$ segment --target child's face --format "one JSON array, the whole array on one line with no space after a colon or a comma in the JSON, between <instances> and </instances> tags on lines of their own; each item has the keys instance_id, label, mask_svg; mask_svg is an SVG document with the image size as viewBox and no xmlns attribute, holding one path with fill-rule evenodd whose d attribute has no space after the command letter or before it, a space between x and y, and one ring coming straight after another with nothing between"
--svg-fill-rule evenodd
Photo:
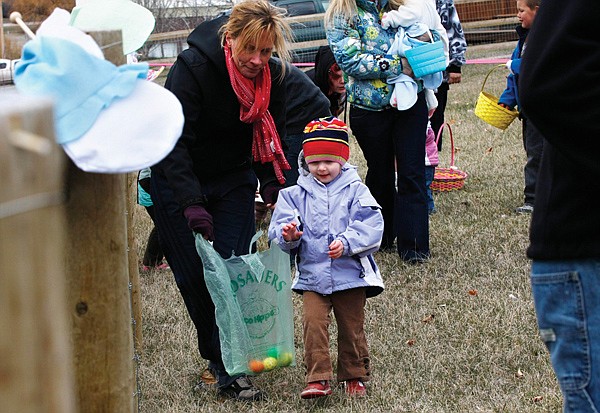
<instances>
[{"instance_id":1,"label":"child's face","mask_svg":"<svg viewBox=\"0 0 600 413\"><path fill-rule=\"evenodd\" d=\"M316 162L312 162L308 164L309 172L319 181L324 184L326 184L334 180L341 172L341 166L338 162L330 161L320 161Z\"/></svg>"},{"instance_id":2,"label":"child's face","mask_svg":"<svg viewBox=\"0 0 600 413\"><path fill-rule=\"evenodd\" d=\"M328 72L328 77L330 90L330 94L331 93L345 94L345 85L342 71L336 63L332 65L332 66Z\"/></svg>"},{"instance_id":3,"label":"child's face","mask_svg":"<svg viewBox=\"0 0 600 413\"><path fill-rule=\"evenodd\" d=\"M533 22L536 14L539 7L535 6L533 9L529 8L525 0L517 0L517 7L518 11L517 16L520 22L522 27L526 29L530 29Z\"/></svg>"}]
</instances>

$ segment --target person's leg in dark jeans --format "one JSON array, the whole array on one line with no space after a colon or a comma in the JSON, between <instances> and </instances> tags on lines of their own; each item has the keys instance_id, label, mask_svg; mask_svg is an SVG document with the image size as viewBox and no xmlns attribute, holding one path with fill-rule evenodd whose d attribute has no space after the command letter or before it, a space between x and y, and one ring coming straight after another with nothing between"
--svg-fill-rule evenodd
<instances>
[{"instance_id":1,"label":"person's leg in dark jeans","mask_svg":"<svg viewBox=\"0 0 600 413\"><path fill-rule=\"evenodd\" d=\"M537 128L528 119L524 118L522 119L523 140L524 148L527 156L527 160L524 169L524 180L525 184L524 189L524 204L533 206L535 198L535 188L537 180L539 166L541 159L543 148L543 142L544 138Z\"/></svg>"},{"instance_id":2,"label":"person's leg in dark jeans","mask_svg":"<svg viewBox=\"0 0 600 413\"><path fill-rule=\"evenodd\" d=\"M425 174L426 180L427 202L428 208L428 212L431 214L436 212L435 208L435 204L433 196L433 192L431 188L431 185L434 179L435 173L435 166L428 165L424 168L426 168Z\"/></svg>"},{"instance_id":3,"label":"person's leg in dark jeans","mask_svg":"<svg viewBox=\"0 0 600 413\"><path fill-rule=\"evenodd\" d=\"M150 203L143 203L145 209L152 221L153 227L149 235L146 246L143 258L142 260L143 270L146 271L159 266L162 265L164 256L160 242L157 227L156 229L154 214L154 206ZM151 181L149 176L138 181L139 191L144 191L148 197L151 191ZM141 194L138 192L138 202L142 205L140 201Z\"/></svg>"},{"instance_id":4,"label":"person's leg in dark jeans","mask_svg":"<svg viewBox=\"0 0 600 413\"><path fill-rule=\"evenodd\" d=\"M438 106L434 113L430 119L431 125L436 137L439 131L445 120L445 110L447 105L447 101L449 86L447 82L443 82L438 88L435 94L438 102ZM443 132L442 133L437 143L439 153L442 149Z\"/></svg>"},{"instance_id":5,"label":"person's leg in dark jeans","mask_svg":"<svg viewBox=\"0 0 600 413\"><path fill-rule=\"evenodd\" d=\"M367 170L365 183L376 200L382 208L382 213L384 220L384 232L381 245L382 250L392 249L396 235L394 228L394 203L396 198L394 152L392 136L395 108L377 112L350 106L350 123L353 135L355 136L367 163Z\"/></svg>"},{"instance_id":6,"label":"person's leg in dark jeans","mask_svg":"<svg viewBox=\"0 0 600 413\"><path fill-rule=\"evenodd\" d=\"M167 260L173 272L176 282L189 314L197 331L199 353L204 359L209 360L209 365L217 377L219 387L224 390L234 385L239 376L229 376L224 367L221 355L219 333L215 317L215 307L204 281L204 273L202 263L195 247L195 239L179 206L174 200L174 196L164 176L153 169L152 178L152 198L154 202L156 223ZM245 171L221 179L217 182L203 184L203 190L209 201L206 207L213 217L215 239L213 246L222 256L227 257L235 250L236 255L247 253L251 238L254 234L254 197L257 180L252 171Z\"/></svg>"},{"instance_id":7,"label":"person's leg in dark jeans","mask_svg":"<svg viewBox=\"0 0 600 413\"><path fill-rule=\"evenodd\" d=\"M428 117L427 116L427 107L423 92L421 92L416 103L410 109L403 111L395 111L394 115L395 119L393 132L394 140L394 148L397 164L397 193L395 205L395 219L398 253L402 259L411 263L417 263L422 262L430 256L429 243L429 219L425 179L425 146Z\"/></svg>"},{"instance_id":8,"label":"person's leg in dark jeans","mask_svg":"<svg viewBox=\"0 0 600 413\"><path fill-rule=\"evenodd\" d=\"M161 246L158 231L154 223L154 206L145 207L145 208L152 221L154 225L148 237L147 243L142 261L142 264L146 267L152 268L157 267L163 263L164 254Z\"/></svg>"}]
</instances>

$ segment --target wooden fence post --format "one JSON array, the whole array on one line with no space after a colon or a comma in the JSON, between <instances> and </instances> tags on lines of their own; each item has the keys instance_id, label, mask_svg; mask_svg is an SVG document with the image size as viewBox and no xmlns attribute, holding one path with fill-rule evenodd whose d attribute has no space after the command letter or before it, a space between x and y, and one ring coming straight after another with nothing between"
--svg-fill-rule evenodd
<instances>
[{"instance_id":1,"label":"wooden fence post","mask_svg":"<svg viewBox=\"0 0 600 413\"><path fill-rule=\"evenodd\" d=\"M135 347L139 351L141 351L142 343L142 334L141 323L142 317L141 310L140 287L139 264L137 249L137 241L135 237L135 231L134 224L137 201L137 173L130 173L127 177L127 207L128 229L128 242L129 274L131 293Z\"/></svg>"},{"instance_id":2,"label":"wooden fence post","mask_svg":"<svg viewBox=\"0 0 600 413\"><path fill-rule=\"evenodd\" d=\"M60 205L64 200L64 167L66 158L62 149L54 142L52 101L22 96L11 91L0 95L0 361L0 410L7 412L36 413L64 412L76 413L75 383L69 318L67 313L64 263L65 229L64 208Z\"/></svg>"},{"instance_id":3,"label":"wooden fence post","mask_svg":"<svg viewBox=\"0 0 600 413\"><path fill-rule=\"evenodd\" d=\"M69 162L67 177L68 200L66 204L67 234L67 251L66 266L69 285L69 307L72 315L78 403L81 412L90 411L116 413L120 412L129 413L137 410L133 361L134 356L132 326L132 315L129 288L129 275L127 221L127 174L101 174L85 173ZM103 49L106 59L118 65L124 63L120 32L91 32L92 36Z\"/></svg>"},{"instance_id":4,"label":"wooden fence post","mask_svg":"<svg viewBox=\"0 0 600 413\"><path fill-rule=\"evenodd\" d=\"M128 225L127 229L128 237L128 257L129 279L131 301L132 313L132 319L134 346L134 358L135 378L136 384L139 384L139 364L141 361L141 356L143 340L142 333L142 320L140 279L138 258L134 224L137 201L137 173L131 173L127 175L126 200L127 198L127 217ZM136 386L136 393L138 400L138 407L141 396L139 386Z\"/></svg>"}]
</instances>

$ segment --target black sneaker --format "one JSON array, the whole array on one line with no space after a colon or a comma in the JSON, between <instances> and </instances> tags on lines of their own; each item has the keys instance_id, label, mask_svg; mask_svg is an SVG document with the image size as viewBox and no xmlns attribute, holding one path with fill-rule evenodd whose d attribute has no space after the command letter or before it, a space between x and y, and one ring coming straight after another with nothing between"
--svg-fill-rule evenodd
<instances>
[{"instance_id":1,"label":"black sneaker","mask_svg":"<svg viewBox=\"0 0 600 413\"><path fill-rule=\"evenodd\" d=\"M219 388L219 393L224 396L234 399L242 401L253 401L260 400L264 399L264 394L252 384L249 378L245 376L240 376L231 384L227 387Z\"/></svg>"}]
</instances>

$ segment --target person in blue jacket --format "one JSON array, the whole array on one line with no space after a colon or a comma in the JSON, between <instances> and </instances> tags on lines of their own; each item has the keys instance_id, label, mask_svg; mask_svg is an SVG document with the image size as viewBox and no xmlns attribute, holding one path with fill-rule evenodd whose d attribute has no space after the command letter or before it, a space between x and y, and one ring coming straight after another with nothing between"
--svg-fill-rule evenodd
<instances>
[{"instance_id":1,"label":"person in blue jacket","mask_svg":"<svg viewBox=\"0 0 600 413\"><path fill-rule=\"evenodd\" d=\"M303 400L332 394L330 382L334 377L329 352L328 327L330 323L330 313L333 308L338 329L338 350L337 381L343 383L349 396L361 396L366 394L365 382L370 379L370 361L364 329L365 299L383 292L383 282L372 256L380 247L384 225L380 207L359 177L355 167L347 163L349 152L347 126L339 118L329 117L312 121L306 127L304 133L303 152L306 165L299 168L301 172L296 185L282 190L270 223L269 238L278 244L282 250L296 256L298 270L292 284L292 290L303 295L303 331L307 387L300 393Z\"/></svg>"},{"instance_id":2,"label":"person in blue jacket","mask_svg":"<svg viewBox=\"0 0 600 413\"><path fill-rule=\"evenodd\" d=\"M520 39L506 66L512 72L508 75L506 88L498 100L498 104L508 109L513 109L520 106L518 94L518 80L520 73L521 59L525 53L528 34L542 0L517 0L518 18L521 24L515 28ZM524 168L524 204L516 208L516 213L532 213L535 195L535 189L543 147L543 136L531 122L525 114L521 113L523 143L527 158Z\"/></svg>"}]
</instances>

